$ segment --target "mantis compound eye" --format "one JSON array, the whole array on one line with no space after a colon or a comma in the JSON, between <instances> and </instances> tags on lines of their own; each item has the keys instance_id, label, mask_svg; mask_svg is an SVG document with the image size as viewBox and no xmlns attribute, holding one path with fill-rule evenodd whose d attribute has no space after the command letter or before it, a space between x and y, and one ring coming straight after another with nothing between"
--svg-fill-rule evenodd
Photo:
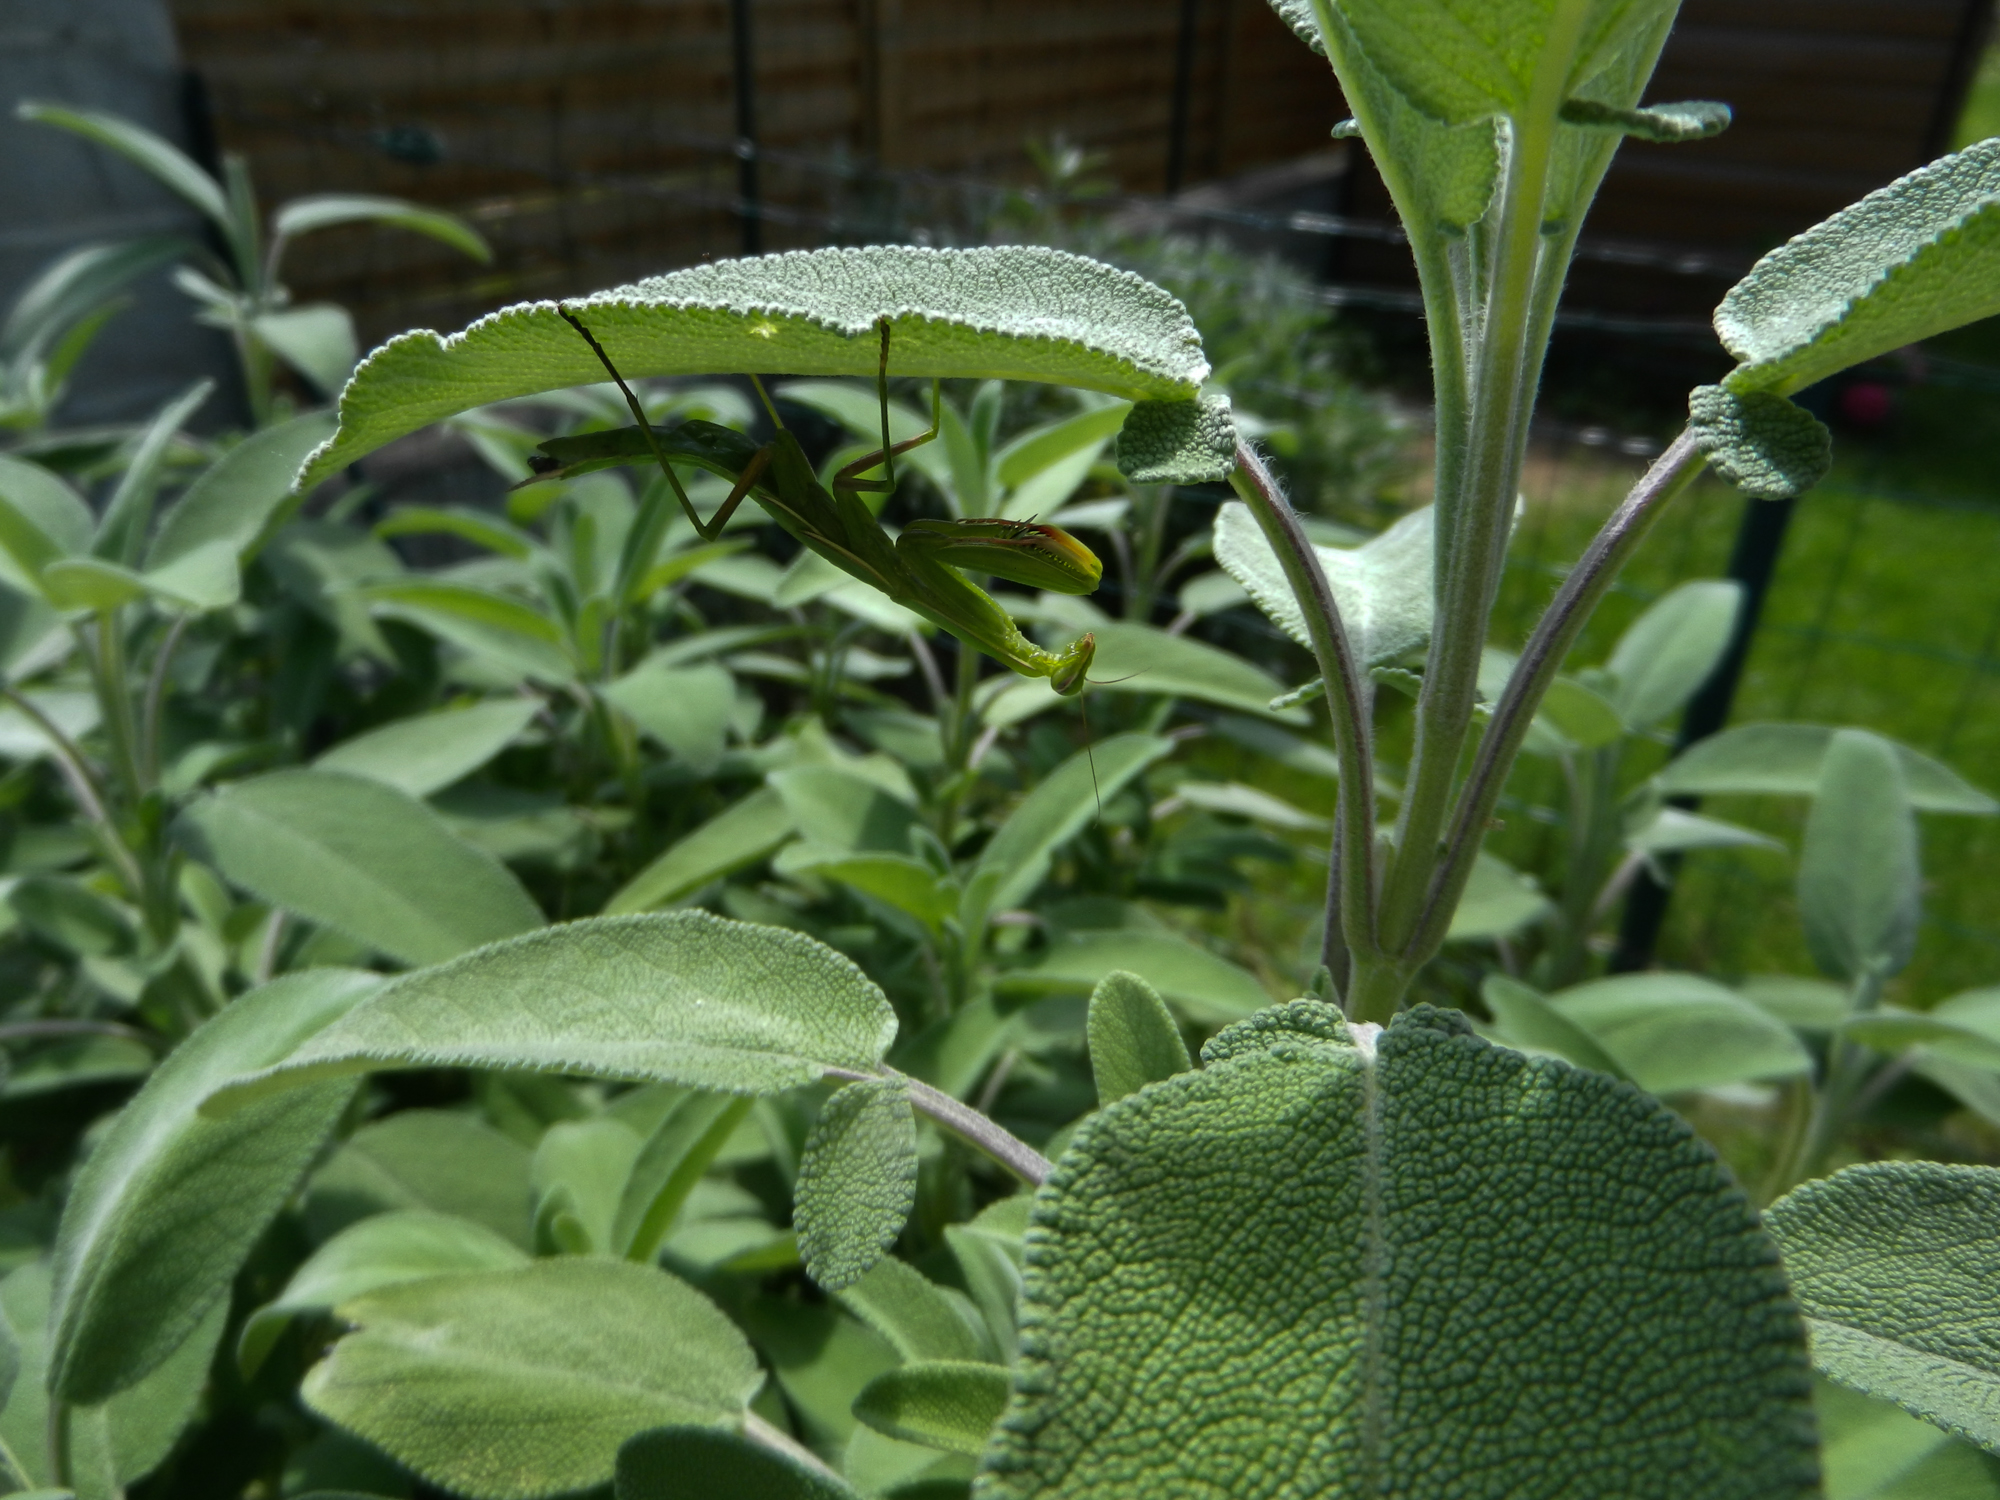
<instances>
[{"instance_id":1,"label":"mantis compound eye","mask_svg":"<svg viewBox=\"0 0 2000 1500\"><path fill-rule=\"evenodd\" d=\"M1080 693L1085 683L1088 671L1094 660L1095 646L1094 635L1086 632L1064 655L1064 665L1050 676L1050 684L1059 695L1072 696Z\"/></svg>"}]
</instances>

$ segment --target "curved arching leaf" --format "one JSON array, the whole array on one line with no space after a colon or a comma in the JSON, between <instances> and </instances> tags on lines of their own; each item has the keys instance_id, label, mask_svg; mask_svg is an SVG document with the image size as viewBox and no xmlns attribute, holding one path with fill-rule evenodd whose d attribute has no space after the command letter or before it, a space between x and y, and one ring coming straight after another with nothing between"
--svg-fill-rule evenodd
<instances>
[{"instance_id":1,"label":"curved arching leaf","mask_svg":"<svg viewBox=\"0 0 2000 1500\"><path fill-rule=\"evenodd\" d=\"M1088 1120L1037 1197L1028 1236L1022 1348L1009 1407L985 1453L974 1493L982 1500L1200 1494L1255 1500L1332 1495L1506 1495L1512 1500L1581 1495L1766 1500L1819 1493L1803 1329L1772 1246L1742 1194L1687 1126L1628 1085L1480 1042L1458 1015L1418 1006L1387 1029L1347 1026L1333 1007L1298 1000L1223 1031L1204 1050L1207 1068L1146 1087Z\"/></svg>"},{"instance_id":2,"label":"curved arching leaf","mask_svg":"<svg viewBox=\"0 0 2000 1500\"><path fill-rule=\"evenodd\" d=\"M804 251L697 266L568 302L628 378L725 373L874 376L881 354L879 322L889 319L891 370L900 375L1025 379L1093 388L1133 400L1191 401L1208 371L1197 333L1179 301L1136 275L1064 252L1022 245L950 250L882 246ZM400 335L366 358L341 396L339 433L309 459L299 482L303 489L401 435L475 406L603 380L604 368L552 302L503 308L449 338L425 329Z\"/></svg>"},{"instance_id":3,"label":"curved arching leaf","mask_svg":"<svg viewBox=\"0 0 2000 1500\"><path fill-rule=\"evenodd\" d=\"M281 978L239 998L194 1033L159 1066L93 1149L66 1204L55 1251L50 1382L57 1395L76 1404L96 1404L139 1380L169 1357L227 1290L249 1252L309 1167L351 1097L352 1086L337 1081L260 1102L225 1120L199 1115L202 1100L226 1078L278 1061L297 1044L351 1009L381 983L379 976L349 970L321 969Z\"/></svg>"},{"instance_id":4,"label":"curved arching leaf","mask_svg":"<svg viewBox=\"0 0 2000 1500\"><path fill-rule=\"evenodd\" d=\"M236 1078L207 1107L226 1111L269 1091L377 1069L453 1066L529 1070L675 1083L722 1092L763 1095L809 1084L831 1068L871 1072L895 1037L896 1017L882 991L845 957L798 932L685 912L593 919L551 927L403 976L274 1066Z\"/></svg>"},{"instance_id":5,"label":"curved arching leaf","mask_svg":"<svg viewBox=\"0 0 2000 1500\"><path fill-rule=\"evenodd\" d=\"M286 769L231 784L189 805L175 825L176 837L233 882L275 904L338 930L407 964L435 963L542 924L542 914L515 876L493 857L455 836L433 810L398 789L366 777L326 770Z\"/></svg>"},{"instance_id":6,"label":"curved arching leaf","mask_svg":"<svg viewBox=\"0 0 2000 1500\"><path fill-rule=\"evenodd\" d=\"M1767 1215L1811 1328L1813 1361L1831 1380L1888 1400L1944 1428L2000 1453L2000 1170L1925 1162L1882 1162L1848 1168L1827 1179L1806 1183L1772 1206Z\"/></svg>"},{"instance_id":7,"label":"curved arching leaf","mask_svg":"<svg viewBox=\"0 0 2000 1500\"><path fill-rule=\"evenodd\" d=\"M858 1493L831 1475L807 1467L767 1446L726 1431L694 1426L668 1426L642 1433L626 1442L617 1454L615 1500L859 1500Z\"/></svg>"},{"instance_id":8,"label":"curved arching leaf","mask_svg":"<svg viewBox=\"0 0 2000 1500\"><path fill-rule=\"evenodd\" d=\"M889 1437L976 1457L980 1454L1008 1399L1008 1377L1004 1367L979 1362L917 1361L886 1372L869 1383L855 1399L853 1409L858 1420Z\"/></svg>"},{"instance_id":9,"label":"curved arching leaf","mask_svg":"<svg viewBox=\"0 0 2000 1500\"><path fill-rule=\"evenodd\" d=\"M1714 324L1727 350L1743 363L1725 379L1730 390L1792 393L1838 371L1918 340L2000 312L2000 136L1933 162L1875 191L1764 256L1716 309Z\"/></svg>"}]
</instances>

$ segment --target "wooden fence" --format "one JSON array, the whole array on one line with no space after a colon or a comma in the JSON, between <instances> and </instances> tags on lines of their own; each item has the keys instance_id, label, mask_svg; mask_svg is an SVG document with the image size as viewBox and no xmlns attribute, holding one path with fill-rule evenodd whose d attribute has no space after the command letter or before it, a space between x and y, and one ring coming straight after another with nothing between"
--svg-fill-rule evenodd
<instances>
[{"instance_id":1,"label":"wooden fence","mask_svg":"<svg viewBox=\"0 0 2000 1500\"><path fill-rule=\"evenodd\" d=\"M376 230L330 233L302 247L288 277L301 295L335 297L353 307L370 336L420 322L444 327L508 300L592 289L741 248L736 43L729 0L175 0L174 13L186 62L203 80L220 147L245 153L266 199L331 190L395 193L469 214L496 244L498 264L482 275L428 243ZM990 190L949 179L1028 180L1024 142L1060 134L1108 156L1107 172L1124 190L1160 191L1173 149L1176 84L1186 70L1181 155L1187 182L1226 175L1322 148L1340 111L1323 69L1256 0L737 0L748 12L761 243L768 248L924 235L943 242L974 235L995 205Z\"/></svg>"}]
</instances>

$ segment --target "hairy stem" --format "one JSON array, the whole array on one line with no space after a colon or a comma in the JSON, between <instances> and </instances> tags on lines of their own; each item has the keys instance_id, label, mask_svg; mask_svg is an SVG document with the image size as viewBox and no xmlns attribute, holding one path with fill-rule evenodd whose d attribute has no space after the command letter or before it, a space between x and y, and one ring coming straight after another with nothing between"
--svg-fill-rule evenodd
<instances>
[{"instance_id":1,"label":"hairy stem","mask_svg":"<svg viewBox=\"0 0 2000 1500\"><path fill-rule=\"evenodd\" d=\"M895 1078L907 1086L912 1107L971 1145L1031 1186L1039 1187L1052 1171L1052 1164L1036 1150L970 1106L920 1080L886 1067L875 1074L838 1068L827 1068L827 1076L853 1081L865 1081L882 1077Z\"/></svg>"},{"instance_id":2,"label":"hairy stem","mask_svg":"<svg viewBox=\"0 0 2000 1500\"><path fill-rule=\"evenodd\" d=\"M1657 459L1593 539L1536 626L1497 704L1476 752L1419 923L1407 951L1417 961L1428 958L1442 942L1503 785L1538 708L1570 648L1621 569L1673 497L1689 485L1706 460L1691 435L1685 431Z\"/></svg>"},{"instance_id":3,"label":"hairy stem","mask_svg":"<svg viewBox=\"0 0 2000 1500\"><path fill-rule=\"evenodd\" d=\"M193 616L185 614L176 616L156 651L145 689L141 729L141 770L149 787L158 784L161 767L161 725L167 676L174 654Z\"/></svg>"},{"instance_id":4,"label":"hairy stem","mask_svg":"<svg viewBox=\"0 0 2000 1500\"><path fill-rule=\"evenodd\" d=\"M102 610L95 616L93 650L88 652L114 768L130 799L136 803L146 792L140 765L137 731L121 633L116 610Z\"/></svg>"},{"instance_id":5,"label":"hairy stem","mask_svg":"<svg viewBox=\"0 0 2000 1500\"><path fill-rule=\"evenodd\" d=\"M1328 891L1327 930L1321 957L1345 996L1350 981L1336 964L1343 946L1352 954L1370 956L1375 953L1374 780L1369 702L1336 601L1314 548L1268 467L1248 445L1239 441L1231 484L1253 514L1280 563L1304 615L1326 692L1341 771L1334 868Z\"/></svg>"},{"instance_id":6,"label":"hairy stem","mask_svg":"<svg viewBox=\"0 0 2000 1500\"><path fill-rule=\"evenodd\" d=\"M8 702L38 727L50 743L58 765L74 799L95 828L135 900L143 897L144 880L137 858L123 840L108 811L103 791L76 744L27 696L10 686L0 686L0 698Z\"/></svg>"}]
</instances>

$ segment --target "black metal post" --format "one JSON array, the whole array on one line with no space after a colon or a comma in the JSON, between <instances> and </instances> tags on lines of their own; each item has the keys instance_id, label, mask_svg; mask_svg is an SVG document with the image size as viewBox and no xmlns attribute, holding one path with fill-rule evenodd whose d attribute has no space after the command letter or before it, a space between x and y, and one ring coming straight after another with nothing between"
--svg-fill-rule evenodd
<instances>
[{"instance_id":1,"label":"black metal post","mask_svg":"<svg viewBox=\"0 0 2000 1500\"><path fill-rule=\"evenodd\" d=\"M1743 601L1730 642L1716 669L1685 709L1673 753L1677 755L1696 742L1717 732L1727 723L1796 500L1766 501L1746 499L1744 515L1736 537L1726 576L1744 585ZM1634 972L1650 967L1668 906L1671 887L1656 880L1649 870L1641 869L1631 887L1623 911L1618 945L1609 964L1612 973ZM1672 798L1673 805L1692 810L1699 802L1695 797ZM1668 854L1662 861L1670 873L1678 866L1679 858Z\"/></svg>"},{"instance_id":2,"label":"black metal post","mask_svg":"<svg viewBox=\"0 0 2000 1500\"><path fill-rule=\"evenodd\" d=\"M1200 0L1181 0L1170 117L1165 192L1171 196L1180 190L1186 171L1191 123L1191 100Z\"/></svg>"},{"instance_id":3,"label":"black metal post","mask_svg":"<svg viewBox=\"0 0 2000 1500\"><path fill-rule=\"evenodd\" d=\"M738 158L738 191L742 254L761 254L763 245L756 119L756 86L750 0L730 0L736 125L735 151Z\"/></svg>"}]
</instances>

